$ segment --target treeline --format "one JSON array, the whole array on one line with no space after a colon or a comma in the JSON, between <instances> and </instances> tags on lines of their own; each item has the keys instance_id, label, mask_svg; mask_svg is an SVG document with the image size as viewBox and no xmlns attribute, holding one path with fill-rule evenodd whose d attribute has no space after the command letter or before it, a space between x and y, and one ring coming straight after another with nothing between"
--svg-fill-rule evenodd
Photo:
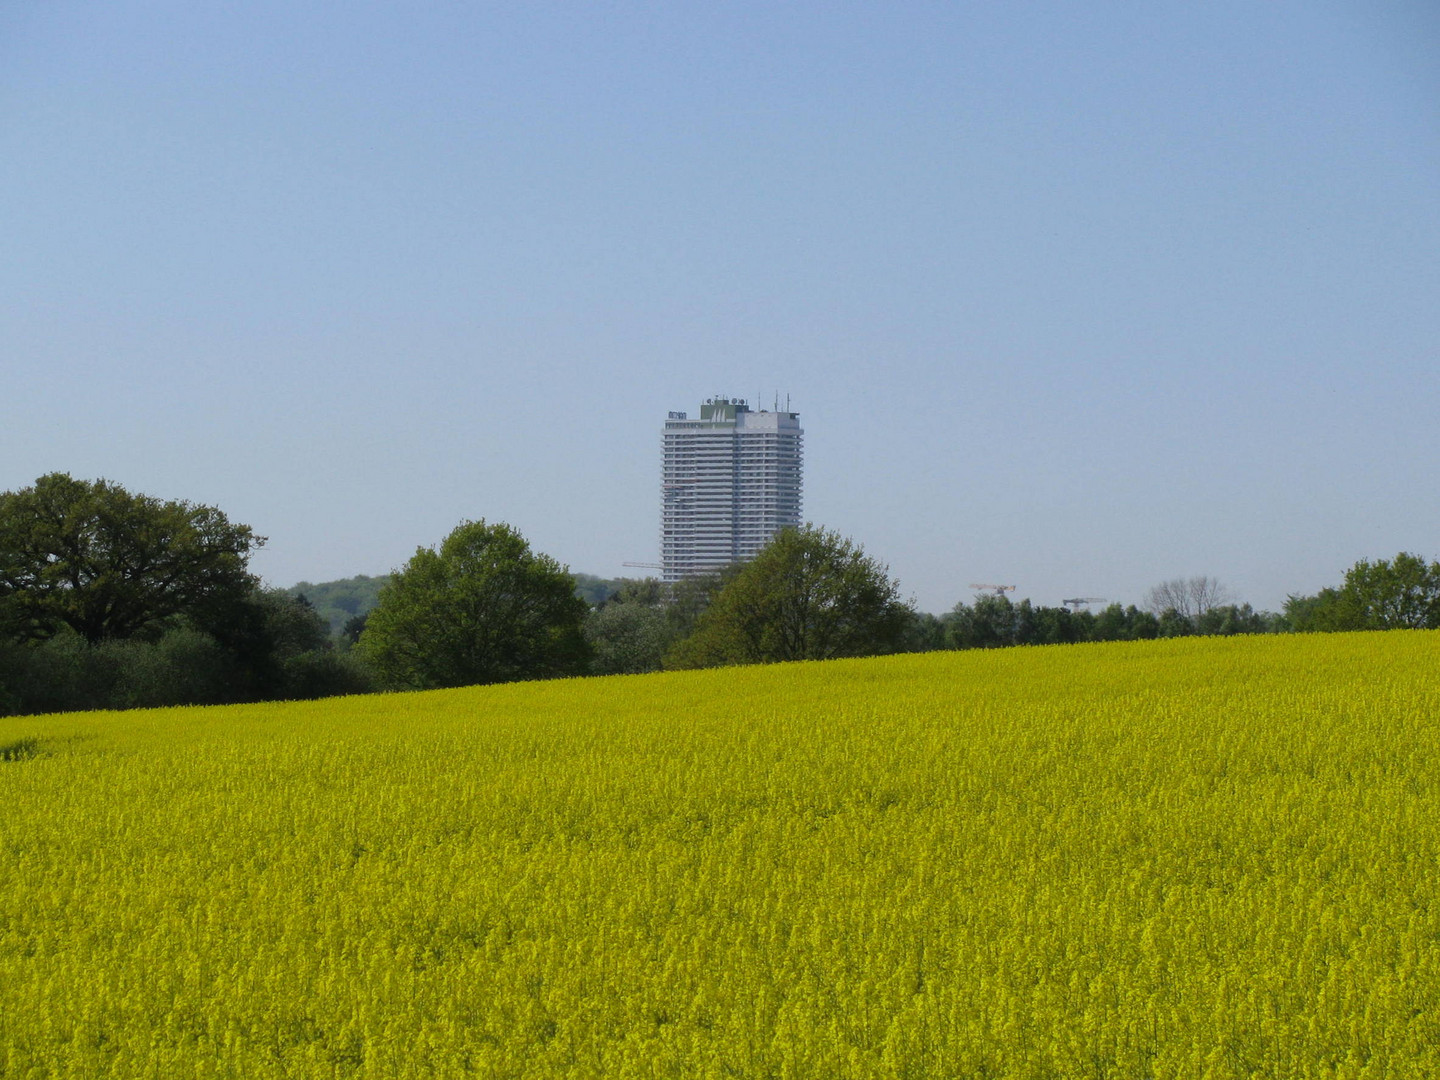
<instances>
[{"instance_id":1,"label":"treeline","mask_svg":"<svg viewBox=\"0 0 1440 1080\"><path fill-rule=\"evenodd\" d=\"M51 473L26 489L0 494L0 714L307 698L381 690L437 688L528 679L912 652L1229 634L1440 627L1440 565L1409 554L1354 565L1338 587L1288 599L1283 613L1256 612L1207 576L1169 581L1151 589L1143 608L1113 604L1094 613L983 594L939 616L916 612L886 568L849 539L817 526L786 530L749 563L670 585L652 579L611 581L569 572L507 525L464 521L436 548L422 548L395 574L279 590L266 588L248 570L248 557L266 541L211 507L132 494L117 485Z\"/></svg>"},{"instance_id":2,"label":"treeline","mask_svg":"<svg viewBox=\"0 0 1440 1080\"><path fill-rule=\"evenodd\" d=\"M1114 603L1097 612L1033 605L1027 598L1016 603L1003 596L981 596L970 604L962 603L942 617L918 615L916 637L924 649L965 649L1154 639L1168 637L1274 633L1288 628L1283 616L1253 610L1249 604L1220 604L1189 616L1169 607L1159 613Z\"/></svg>"},{"instance_id":3,"label":"treeline","mask_svg":"<svg viewBox=\"0 0 1440 1080\"><path fill-rule=\"evenodd\" d=\"M588 617L586 632L592 648L592 671L603 675L736 664L826 659L898 652L912 648L917 615L901 598L899 586L884 566L865 554L857 544L829 530L809 526L781 531L751 562L670 585L649 580L627 584Z\"/></svg>"},{"instance_id":4,"label":"treeline","mask_svg":"<svg viewBox=\"0 0 1440 1080\"><path fill-rule=\"evenodd\" d=\"M1114 603L1098 612L1032 605L1028 599L1015 603L1003 595L982 595L940 616L919 612L900 600L898 586L885 567L836 534L809 526L781 534L755 561L719 574L667 585L651 580L624 584L590 615L586 632L593 645L592 671L607 674L749 662L768 662L893 653L1152 639L1161 637L1271 633L1291 629L1287 617L1226 601L1225 589L1208 576L1167 582L1150 590L1146 610Z\"/></svg>"},{"instance_id":5,"label":"treeline","mask_svg":"<svg viewBox=\"0 0 1440 1080\"><path fill-rule=\"evenodd\" d=\"M1413 553L1400 552L1391 560L1359 560L1346 574L1341 586L1323 589L1314 596L1290 596L1284 609L1288 628L1302 632L1321 632L1402 629L1440 629L1440 562L1428 562Z\"/></svg>"},{"instance_id":6,"label":"treeline","mask_svg":"<svg viewBox=\"0 0 1440 1080\"><path fill-rule=\"evenodd\" d=\"M336 650L327 624L307 602L265 587L247 570L249 555L266 541L216 508L137 495L107 481L81 481L53 473L22 490L0 494L0 714L318 697L371 688L373 682L355 659Z\"/></svg>"},{"instance_id":7,"label":"treeline","mask_svg":"<svg viewBox=\"0 0 1440 1080\"><path fill-rule=\"evenodd\" d=\"M1312 596L1290 595L1282 613L1254 610L1250 604L1232 601L1223 585L1208 575L1167 581L1149 590L1143 608L1113 603L1097 611L1041 606L1000 595L980 595L937 617L900 603L897 586L886 569L834 534L808 527L782 535L753 562L718 575L669 586L653 581L625 583L592 613L587 624L595 673L623 673L740 662L765 662L853 655L1141 640L1176 637L1440 627L1440 564L1403 552L1391 560L1360 561L1346 573L1344 584ZM851 621L842 648L813 645L836 640L818 629L821 623ZM811 647L803 645L806 622L810 621ZM834 570L843 563L849 576ZM868 621L854 615L868 610Z\"/></svg>"},{"instance_id":8,"label":"treeline","mask_svg":"<svg viewBox=\"0 0 1440 1080\"><path fill-rule=\"evenodd\" d=\"M99 709L306 699L369 691L375 684L357 658L337 648L326 623L305 605L277 590L259 588L212 621L183 613L132 637L107 637L92 643L67 626L39 640L0 642L0 715Z\"/></svg>"}]
</instances>

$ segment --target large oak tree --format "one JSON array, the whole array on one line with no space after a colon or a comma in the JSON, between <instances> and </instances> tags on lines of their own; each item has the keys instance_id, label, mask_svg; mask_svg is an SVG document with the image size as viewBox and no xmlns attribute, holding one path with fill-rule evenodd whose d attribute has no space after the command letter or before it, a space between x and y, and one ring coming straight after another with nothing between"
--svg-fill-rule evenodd
<instances>
[{"instance_id":1,"label":"large oak tree","mask_svg":"<svg viewBox=\"0 0 1440 1080\"><path fill-rule=\"evenodd\" d=\"M14 639L45 639L68 626L91 644L159 632L166 620L183 613L202 617L241 601L254 591L257 581L246 571L249 554L265 542L247 526L230 522L224 513L213 507L134 494L111 482L78 480L59 472L40 477L32 487L0 494L0 629Z\"/></svg>"}]
</instances>

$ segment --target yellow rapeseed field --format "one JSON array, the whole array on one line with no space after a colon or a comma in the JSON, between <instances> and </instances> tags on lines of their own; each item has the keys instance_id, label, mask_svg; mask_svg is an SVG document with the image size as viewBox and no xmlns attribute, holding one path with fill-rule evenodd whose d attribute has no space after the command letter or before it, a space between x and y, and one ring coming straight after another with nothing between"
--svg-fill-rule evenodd
<instances>
[{"instance_id":1,"label":"yellow rapeseed field","mask_svg":"<svg viewBox=\"0 0 1440 1080\"><path fill-rule=\"evenodd\" d=\"M0 719L0 1078L561 1077L1432 1078L1440 1064L1440 633L1209 639L946 654L535 684L309 703Z\"/></svg>"}]
</instances>

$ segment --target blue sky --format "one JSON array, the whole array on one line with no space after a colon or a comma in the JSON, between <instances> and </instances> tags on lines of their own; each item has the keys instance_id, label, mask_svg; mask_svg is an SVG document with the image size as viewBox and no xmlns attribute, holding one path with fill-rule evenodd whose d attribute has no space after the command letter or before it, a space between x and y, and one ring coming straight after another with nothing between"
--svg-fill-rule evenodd
<instances>
[{"instance_id":1,"label":"blue sky","mask_svg":"<svg viewBox=\"0 0 1440 1080\"><path fill-rule=\"evenodd\" d=\"M1440 8L1422 0L1207 3L500 4L55 2L0 5L0 491L56 470L218 506L271 539L251 565L274 585L388 571L468 517L507 521L572 569L612 576L658 555L659 432L668 409L695 409L705 395L789 395L807 431L806 517L859 539L927 610L947 610L977 581L1012 582L1039 603L1082 594L1136 603L1157 580L1208 573L1260 608L1337 581L1356 558L1440 550Z\"/></svg>"}]
</instances>

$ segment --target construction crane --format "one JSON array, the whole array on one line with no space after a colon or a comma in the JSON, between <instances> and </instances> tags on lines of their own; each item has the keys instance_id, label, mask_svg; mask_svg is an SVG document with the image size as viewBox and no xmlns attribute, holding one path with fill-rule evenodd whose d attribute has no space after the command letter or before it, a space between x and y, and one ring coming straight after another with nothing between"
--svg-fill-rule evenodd
<instances>
[{"instance_id":1,"label":"construction crane","mask_svg":"<svg viewBox=\"0 0 1440 1080\"><path fill-rule=\"evenodd\" d=\"M1063 599L1061 602L1063 607L1077 611L1083 606L1093 603L1105 603L1105 598L1087 597L1075 597L1077 598Z\"/></svg>"},{"instance_id":2,"label":"construction crane","mask_svg":"<svg viewBox=\"0 0 1440 1080\"><path fill-rule=\"evenodd\" d=\"M1006 593L1015 591L1017 587L1014 585L1000 585L990 584L970 583L970 588L979 591L983 590L988 591L992 591L998 597L1003 597Z\"/></svg>"},{"instance_id":3,"label":"construction crane","mask_svg":"<svg viewBox=\"0 0 1440 1080\"><path fill-rule=\"evenodd\" d=\"M664 568L662 564L658 564L645 562L623 562L622 565L626 567L653 569L659 570Z\"/></svg>"}]
</instances>

